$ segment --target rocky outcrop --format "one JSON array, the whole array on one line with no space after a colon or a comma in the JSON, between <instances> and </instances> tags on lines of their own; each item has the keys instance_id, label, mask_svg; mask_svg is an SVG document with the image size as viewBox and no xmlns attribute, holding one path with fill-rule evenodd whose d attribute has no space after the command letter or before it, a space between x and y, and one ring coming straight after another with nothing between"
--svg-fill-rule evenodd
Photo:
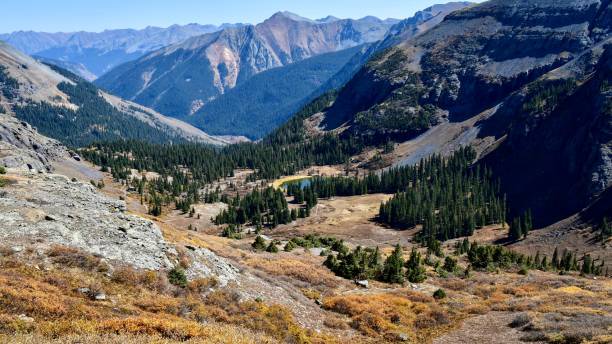
<instances>
[{"instance_id":1,"label":"rocky outcrop","mask_svg":"<svg viewBox=\"0 0 612 344\"><path fill-rule=\"evenodd\" d=\"M222 288L231 282L237 282L238 284L241 278L240 271L227 260L227 259L220 257L208 249L204 248L188 246L187 248L190 261L192 262L186 272L187 278L191 280L192 279L204 277L214 277L218 282Z\"/></svg>"},{"instance_id":2,"label":"rocky outcrop","mask_svg":"<svg viewBox=\"0 0 612 344\"><path fill-rule=\"evenodd\" d=\"M60 175L46 174L33 174L25 172L9 176L9 185L3 188L0 200L0 221L3 225L0 236L3 243L20 244L45 248L54 245L62 245L77 248L104 258L112 262L128 264L141 268L156 270L170 268L171 264L167 255L170 248L163 239L160 229L151 221L126 213L126 204L122 201L114 200L100 194L92 185L72 180Z\"/></svg>"},{"instance_id":3,"label":"rocky outcrop","mask_svg":"<svg viewBox=\"0 0 612 344\"><path fill-rule=\"evenodd\" d=\"M27 170L48 171L52 170L52 161L59 158L70 158L68 150L57 141L41 135L27 123L20 121L9 115L5 114L0 114L0 166Z\"/></svg>"},{"instance_id":4,"label":"rocky outcrop","mask_svg":"<svg viewBox=\"0 0 612 344\"><path fill-rule=\"evenodd\" d=\"M61 175L46 173L52 170L55 162L68 158L78 165L77 156L71 153L57 141L41 135L28 124L6 114L0 114L0 166L5 167L9 174L0 175L0 245L18 248L28 247L44 250L55 245L59 245L76 248L103 258L112 264L128 264L138 268L156 270L168 269L175 265L176 249L165 241L159 227L151 221L128 213L125 202L105 196L89 183L78 181ZM205 248L190 248L189 255L192 263L188 272L189 278L214 277L223 285L236 280L240 272L229 263Z\"/></svg>"}]
</instances>

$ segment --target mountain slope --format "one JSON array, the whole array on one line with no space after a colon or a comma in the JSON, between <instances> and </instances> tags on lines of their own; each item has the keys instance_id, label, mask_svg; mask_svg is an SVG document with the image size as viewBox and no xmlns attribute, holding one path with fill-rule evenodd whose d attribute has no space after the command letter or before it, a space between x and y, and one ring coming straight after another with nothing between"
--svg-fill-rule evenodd
<instances>
[{"instance_id":1,"label":"mountain slope","mask_svg":"<svg viewBox=\"0 0 612 344\"><path fill-rule=\"evenodd\" d=\"M0 34L0 38L18 49L30 55L36 55L46 59L58 61L61 67L81 66L77 69L68 69L89 80L93 80L118 65L137 58L149 52L171 44L177 43L191 37L220 30L224 27L209 25L188 24L183 26L176 25L166 28L150 27L140 30L127 29L121 30L108 30L99 33L87 32L61 33L52 33L24 31L15 32L8 34Z\"/></svg>"},{"instance_id":2,"label":"mountain slope","mask_svg":"<svg viewBox=\"0 0 612 344\"><path fill-rule=\"evenodd\" d=\"M100 91L93 85L75 75L58 68L44 65L4 43L0 43L0 107L38 128L42 133L71 145L81 145L98 140L126 138L137 138L159 142L165 142L173 140L189 140L220 144L226 144L227 140L210 136L199 130L184 123L166 117L154 111L109 95Z\"/></svg>"},{"instance_id":3,"label":"mountain slope","mask_svg":"<svg viewBox=\"0 0 612 344\"><path fill-rule=\"evenodd\" d=\"M298 110L300 106L330 90L339 88L350 79L354 72L374 54L392 45L395 41L418 35L439 23L447 14L470 5L467 1L440 5L436 5L416 13L414 17L402 21L392 26L389 33L380 41L337 52L325 54L261 73L216 98L193 115L183 118L211 134L240 134L256 139L266 134Z\"/></svg>"},{"instance_id":4,"label":"mountain slope","mask_svg":"<svg viewBox=\"0 0 612 344\"><path fill-rule=\"evenodd\" d=\"M347 127L344 133L374 143L390 139L407 142L399 146L405 163L415 163L415 158L438 152L447 153L462 145L471 144L476 146L488 165L499 175L515 214L531 208L538 226L548 225L583 209L603 195L611 184L610 126L609 91L605 87L609 68L607 60L611 32L611 4L607 1L495 0L451 13L440 25L412 39L404 40L373 59L356 74L341 91L333 106L327 111L320 125L327 130Z\"/></svg>"},{"instance_id":5,"label":"mountain slope","mask_svg":"<svg viewBox=\"0 0 612 344\"><path fill-rule=\"evenodd\" d=\"M184 118L187 121L211 134L218 135L239 133L253 139L258 139L265 135L284 122L306 102L310 93L328 79L348 62L350 58L364 47L356 47L335 52L320 55L282 67L276 68L260 73L203 106L199 111L192 115Z\"/></svg>"},{"instance_id":6,"label":"mountain slope","mask_svg":"<svg viewBox=\"0 0 612 344\"><path fill-rule=\"evenodd\" d=\"M313 99L329 90L338 89L348 82L357 71L371 58L376 54L403 41L419 35L434 27L438 24L449 14L474 4L469 2L450 2L445 4L438 4L415 13L413 17L408 18L401 21L391 27L385 37L381 40L370 44L356 55L340 70L316 91L311 95Z\"/></svg>"},{"instance_id":7,"label":"mountain slope","mask_svg":"<svg viewBox=\"0 0 612 344\"><path fill-rule=\"evenodd\" d=\"M226 29L218 32L191 38L181 43L150 53L137 60L121 65L97 80L98 85L122 97L153 108L168 115L179 117L195 113L205 104L261 72L274 68L283 66L325 53L333 52L382 39L389 28L398 21L390 20L384 21L370 17L357 20L328 20L324 22L313 21L285 12L279 12L260 24Z\"/></svg>"}]
</instances>

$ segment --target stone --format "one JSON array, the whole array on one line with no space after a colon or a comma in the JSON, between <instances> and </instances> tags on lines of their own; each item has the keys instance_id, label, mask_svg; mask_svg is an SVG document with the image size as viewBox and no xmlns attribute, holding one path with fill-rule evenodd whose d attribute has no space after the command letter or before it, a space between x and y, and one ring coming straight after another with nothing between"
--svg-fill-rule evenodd
<instances>
[{"instance_id":1,"label":"stone","mask_svg":"<svg viewBox=\"0 0 612 344\"><path fill-rule=\"evenodd\" d=\"M408 334L404 333L398 333L397 335L397 339L401 341L403 341L405 342L410 340L410 338Z\"/></svg>"},{"instance_id":2,"label":"stone","mask_svg":"<svg viewBox=\"0 0 612 344\"><path fill-rule=\"evenodd\" d=\"M97 301L103 301L107 299L107 298L106 294L102 292L98 292L93 295L93 299Z\"/></svg>"},{"instance_id":3,"label":"stone","mask_svg":"<svg viewBox=\"0 0 612 344\"><path fill-rule=\"evenodd\" d=\"M34 318L26 316L25 314L20 314L17 318L18 320L29 323L33 323L34 322Z\"/></svg>"},{"instance_id":4,"label":"stone","mask_svg":"<svg viewBox=\"0 0 612 344\"><path fill-rule=\"evenodd\" d=\"M368 288L369 286L369 281L367 280L356 280L355 283L359 286L364 288Z\"/></svg>"}]
</instances>

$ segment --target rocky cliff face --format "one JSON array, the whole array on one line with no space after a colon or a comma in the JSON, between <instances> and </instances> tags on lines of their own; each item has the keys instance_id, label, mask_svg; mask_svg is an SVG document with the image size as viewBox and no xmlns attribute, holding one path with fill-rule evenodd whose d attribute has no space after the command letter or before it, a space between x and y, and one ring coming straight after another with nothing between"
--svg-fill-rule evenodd
<instances>
[{"instance_id":1,"label":"rocky cliff face","mask_svg":"<svg viewBox=\"0 0 612 344\"><path fill-rule=\"evenodd\" d=\"M346 84L365 63L376 54L399 43L410 39L422 34L437 25L449 14L455 11L471 6L474 3L466 2L452 2L445 4L440 4L432 6L421 11L416 12L414 16L401 21L391 27L383 39L367 45L364 45L361 51L353 56L353 57L346 65L324 84L313 94L313 98L329 90L340 88Z\"/></svg>"},{"instance_id":2,"label":"rocky cliff face","mask_svg":"<svg viewBox=\"0 0 612 344\"><path fill-rule=\"evenodd\" d=\"M612 182L612 87L612 42L605 45L600 45L588 51L571 63L551 72L512 95L491 118L483 122L480 137L493 136L499 140L499 146L484 157L484 161L501 178L508 196L517 206L519 212L530 208L539 215L536 220L543 224L549 224L583 210L585 220L596 219L612 214L612 200L610 193ZM592 209L583 209L591 204L595 205Z\"/></svg>"},{"instance_id":3,"label":"rocky cliff face","mask_svg":"<svg viewBox=\"0 0 612 344\"><path fill-rule=\"evenodd\" d=\"M151 53L137 60L118 67L98 80L97 84L122 97L156 109L161 112L178 117L193 114L212 99L263 71L282 66L314 56L339 50L382 39L390 27L398 21L390 20L384 21L369 17L358 20L335 20L313 21L285 12L274 15L262 23L254 26L249 25L191 38L185 41Z\"/></svg>"},{"instance_id":4,"label":"rocky cliff face","mask_svg":"<svg viewBox=\"0 0 612 344\"><path fill-rule=\"evenodd\" d=\"M403 141L431 129L454 124L465 126L441 145L443 138L436 141L416 139L414 143L428 142L421 150L430 152L443 152L452 141L476 144L488 155L486 160L499 173L517 212L531 208L539 225L548 224L582 209L608 189L612 180L608 175L610 167L609 108L607 102L606 80L609 67L606 57L611 34L609 1L495 0L450 13L440 25L412 39L403 40L362 68L340 93L324 122L328 130L343 125L351 126L351 133L375 139L392 137Z\"/></svg>"},{"instance_id":5,"label":"rocky cliff face","mask_svg":"<svg viewBox=\"0 0 612 344\"><path fill-rule=\"evenodd\" d=\"M108 30L99 33L87 32L61 33L52 33L24 31L15 32L8 34L0 34L0 38L25 53L31 55L35 55L58 63L63 67L74 67L74 69L68 69L89 80L93 80L118 65L137 58L147 53L171 44L177 43L191 37L221 30L228 25L220 27L209 25L188 24L183 26L177 24L167 28L150 27L140 30L127 29L119 30Z\"/></svg>"}]
</instances>

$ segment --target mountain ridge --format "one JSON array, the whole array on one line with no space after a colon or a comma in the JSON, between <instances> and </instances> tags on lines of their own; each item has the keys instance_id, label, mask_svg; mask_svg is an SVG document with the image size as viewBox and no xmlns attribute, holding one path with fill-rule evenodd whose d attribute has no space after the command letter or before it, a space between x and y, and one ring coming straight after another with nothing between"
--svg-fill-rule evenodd
<instances>
[{"instance_id":1,"label":"mountain ridge","mask_svg":"<svg viewBox=\"0 0 612 344\"><path fill-rule=\"evenodd\" d=\"M194 113L206 103L253 76L263 71L282 66L324 53L332 52L381 39L392 24L377 20L373 23L349 19L320 23L293 19L288 15L278 12L260 24L233 28L190 38L183 42L152 52L135 61L129 62L116 68L96 81L98 85L120 96L157 109L176 117L186 116Z\"/></svg>"},{"instance_id":2,"label":"mountain ridge","mask_svg":"<svg viewBox=\"0 0 612 344\"><path fill-rule=\"evenodd\" d=\"M166 28L150 26L140 30L134 29L117 29L94 32L79 31L75 32L59 32L53 33L29 31L18 31L0 35L0 40L5 41L20 50L30 55L37 55L43 58L70 63L83 65L86 69L79 75L91 81L119 64L135 59L149 52L196 35L212 32L236 25L242 24L202 25L193 23L185 25L173 25ZM71 72L80 72L76 69Z\"/></svg>"}]
</instances>

